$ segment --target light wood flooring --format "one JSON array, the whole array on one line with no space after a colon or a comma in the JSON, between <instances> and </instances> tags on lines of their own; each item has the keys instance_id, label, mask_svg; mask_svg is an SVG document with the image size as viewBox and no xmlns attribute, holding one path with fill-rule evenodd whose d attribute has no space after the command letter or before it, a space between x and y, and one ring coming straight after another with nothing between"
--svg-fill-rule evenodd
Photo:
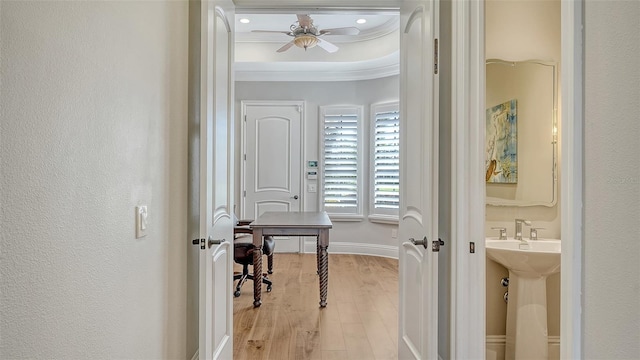
<instances>
[{"instance_id":1,"label":"light wood flooring","mask_svg":"<svg viewBox=\"0 0 640 360\"><path fill-rule=\"evenodd\" d=\"M268 277L273 280L273 291L268 293L263 285L261 308L253 308L253 281L247 281L242 289L241 296L234 299L234 360L249 359L290 360L313 359L321 360L336 359L397 359L398 267L398 260L372 256L329 254L329 277L328 304L326 308L319 308L319 291L315 254L274 254L274 273ZM241 267L236 264L235 271L241 271ZM267 269L265 258L263 269Z\"/></svg>"}]
</instances>

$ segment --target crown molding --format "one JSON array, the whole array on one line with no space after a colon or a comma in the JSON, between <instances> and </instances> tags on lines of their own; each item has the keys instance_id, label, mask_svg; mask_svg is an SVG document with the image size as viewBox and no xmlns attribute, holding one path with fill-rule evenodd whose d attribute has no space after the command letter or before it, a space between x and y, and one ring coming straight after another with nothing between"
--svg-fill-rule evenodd
<instances>
[{"instance_id":1,"label":"crown molding","mask_svg":"<svg viewBox=\"0 0 640 360\"><path fill-rule=\"evenodd\" d=\"M399 51L379 59L367 61L336 63L316 63L282 62L261 63L235 62L235 81L348 81L367 80L381 78L399 74Z\"/></svg>"}]
</instances>

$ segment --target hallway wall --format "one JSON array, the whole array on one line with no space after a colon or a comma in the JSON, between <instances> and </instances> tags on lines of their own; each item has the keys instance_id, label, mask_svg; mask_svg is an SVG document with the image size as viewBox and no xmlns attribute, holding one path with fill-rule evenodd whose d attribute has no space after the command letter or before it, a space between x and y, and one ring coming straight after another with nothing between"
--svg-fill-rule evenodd
<instances>
[{"instance_id":1,"label":"hallway wall","mask_svg":"<svg viewBox=\"0 0 640 360\"><path fill-rule=\"evenodd\" d=\"M586 1L584 5L585 20L584 99L584 163L583 274L583 316L582 320L584 359L637 359L640 355L640 263L640 237L638 233L640 212L640 121L640 1Z\"/></svg>"},{"instance_id":2,"label":"hallway wall","mask_svg":"<svg viewBox=\"0 0 640 360\"><path fill-rule=\"evenodd\" d=\"M0 14L1 86L0 159L1 231L0 290L0 359L184 359L186 355L186 193L187 39L188 1L2 1ZM147 204L149 213L148 236L135 239L134 211L137 204Z\"/></svg>"}]
</instances>

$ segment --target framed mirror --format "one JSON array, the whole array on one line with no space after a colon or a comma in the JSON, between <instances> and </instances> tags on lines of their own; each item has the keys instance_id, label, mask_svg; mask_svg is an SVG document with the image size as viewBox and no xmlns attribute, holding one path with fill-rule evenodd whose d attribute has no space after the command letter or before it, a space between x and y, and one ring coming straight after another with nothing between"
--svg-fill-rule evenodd
<instances>
[{"instance_id":1,"label":"framed mirror","mask_svg":"<svg viewBox=\"0 0 640 360\"><path fill-rule=\"evenodd\" d=\"M520 61L510 61L491 59L486 61L486 141L485 145L486 201L487 205L506 206L554 206L557 201L557 141L558 137L557 120L557 79L555 63L534 60Z\"/></svg>"}]
</instances>

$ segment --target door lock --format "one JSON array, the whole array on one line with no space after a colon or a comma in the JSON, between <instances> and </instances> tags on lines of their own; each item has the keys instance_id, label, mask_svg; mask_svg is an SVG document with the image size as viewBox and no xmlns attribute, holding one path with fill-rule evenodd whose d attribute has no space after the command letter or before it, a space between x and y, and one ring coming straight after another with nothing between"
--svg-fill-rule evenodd
<instances>
[{"instance_id":1,"label":"door lock","mask_svg":"<svg viewBox=\"0 0 640 360\"><path fill-rule=\"evenodd\" d=\"M444 241L439 238L438 240L434 240L432 243L432 251L435 252L439 252L440 250L440 246L444 246Z\"/></svg>"}]
</instances>

